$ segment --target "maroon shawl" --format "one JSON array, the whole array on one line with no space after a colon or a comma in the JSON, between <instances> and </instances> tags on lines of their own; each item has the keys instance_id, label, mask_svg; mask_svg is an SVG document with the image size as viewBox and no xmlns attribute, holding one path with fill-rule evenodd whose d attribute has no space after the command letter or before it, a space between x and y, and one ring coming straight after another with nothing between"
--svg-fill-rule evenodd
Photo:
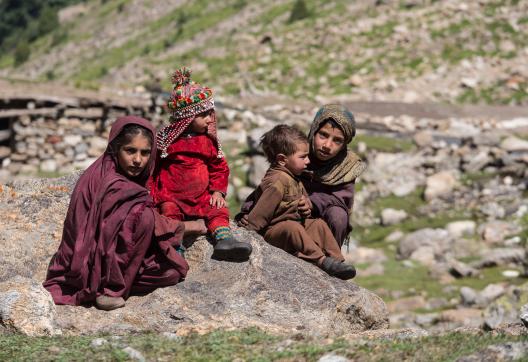
<instances>
[{"instance_id":1,"label":"maroon shawl","mask_svg":"<svg viewBox=\"0 0 528 362\"><path fill-rule=\"evenodd\" d=\"M44 286L52 295L56 304L65 304L78 305L92 302L99 295L121 296L127 298L134 286L139 284L141 291L148 291L160 286L174 284L185 277L188 267L187 263L175 250L183 233L183 225L179 223L159 222L160 216L154 211L151 199L145 185L153 169L156 152L156 145L153 141L150 159L144 172L134 180L128 178L118 171L117 161L108 145L104 154L95 161L80 177L73 191L64 225L62 240L59 249L51 261ZM155 130L147 120L135 116L119 117L112 127L109 137L109 144L117 137L127 124L137 124L149 130L155 141ZM162 225L164 230L155 230L155 226ZM158 244L157 236L163 236ZM156 285L157 277L160 283ZM146 284L152 288L145 288Z\"/></svg>"}]
</instances>

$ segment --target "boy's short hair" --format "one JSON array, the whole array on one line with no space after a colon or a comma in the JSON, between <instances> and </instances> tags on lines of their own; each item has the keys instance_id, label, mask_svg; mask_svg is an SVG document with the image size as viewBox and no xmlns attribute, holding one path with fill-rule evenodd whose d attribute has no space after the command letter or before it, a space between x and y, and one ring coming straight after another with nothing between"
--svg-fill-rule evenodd
<instances>
[{"instance_id":1,"label":"boy's short hair","mask_svg":"<svg viewBox=\"0 0 528 362\"><path fill-rule=\"evenodd\" d=\"M297 151L297 144L300 142L308 143L308 138L303 132L296 128L288 125L281 124L276 126L261 137L260 144L270 164L274 164L276 161L277 155L282 154L289 156L293 154Z\"/></svg>"}]
</instances>

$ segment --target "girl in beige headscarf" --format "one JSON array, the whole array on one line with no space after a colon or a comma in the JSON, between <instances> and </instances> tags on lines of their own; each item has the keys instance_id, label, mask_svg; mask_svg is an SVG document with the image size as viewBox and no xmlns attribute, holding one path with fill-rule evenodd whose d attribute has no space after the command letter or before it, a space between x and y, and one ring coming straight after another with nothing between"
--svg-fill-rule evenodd
<instances>
[{"instance_id":1,"label":"girl in beige headscarf","mask_svg":"<svg viewBox=\"0 0 528 362\"><path fill-rule=\"evenodd\" d=\"M312 173L303 178L303 182L308 192L313 208L312 213L313 217L320 217L326 221L339 244L342 245L352 229L351 218L354 196L355 179L366 169L366 164L353 152L347 149L347 144L351 142L356 133L355 120L351 112L341 105L335 104L329 104L320 108L312 123L309 134L310 150L310 162L309 169Z\"/></svg>"}]
</instances>

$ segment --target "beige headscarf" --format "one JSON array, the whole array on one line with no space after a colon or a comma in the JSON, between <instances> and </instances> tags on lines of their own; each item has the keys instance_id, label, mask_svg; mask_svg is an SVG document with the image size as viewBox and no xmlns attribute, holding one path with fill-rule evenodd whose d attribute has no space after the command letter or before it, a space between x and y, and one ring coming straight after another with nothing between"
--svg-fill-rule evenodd
<instances>
[{"instance_id":1,"label":"beige headscarf","mask_svg":"<svg viewBox=\"0 0 528 362\"><path fill-rule=\"evenodd\" d=\"M316 114L310 129L309 135L311 162L309 168L313 173L313 179L326 185L336 185L351 182L364 172L366 168L366 163L357 155L345 146L335 157L327 161L320 161L315 157L314 138L316 133L321 127L324 122L330 119L337 123L344 135L345 139L345 145L351 142L355 135L356 131L355 119L352 113L343 106L338 104L329 104L321 107Z\"/></svg>"}]
</instances>

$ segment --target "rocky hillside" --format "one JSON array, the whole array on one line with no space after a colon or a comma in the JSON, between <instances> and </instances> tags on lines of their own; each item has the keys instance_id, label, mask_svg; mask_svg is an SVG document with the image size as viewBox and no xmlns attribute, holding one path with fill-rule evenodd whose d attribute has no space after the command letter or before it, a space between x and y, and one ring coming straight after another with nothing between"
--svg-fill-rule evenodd
<instances>
[{"instance_id":1,"label":"rocky hillside","mask_svg":"<svg viewBox=\"0 0 528 362\"><path fill-rule=\"evenodd\" d=\"M198 0L191 3L180 0L157 2L142 0L89 0L73 7L63 9L60 14L61 26L30 44L31 54L26 62L15 68L11 53L0 56L0 76L37 81L47 80L73 84L79 87L130 88L140 85L150 87L168 87L168 74L182 64L194 69L197 80L205 81L222 94L275 94L298 98L336 97L340 99L387 100L411 102L438 101L476 103L528 104L528 68L528 2L516 0L484 0L480 1L376 0L354 2L313 0L295 1L280 0L264 1L229 0L220 2Z\"/></svg>"}]
</instances>

